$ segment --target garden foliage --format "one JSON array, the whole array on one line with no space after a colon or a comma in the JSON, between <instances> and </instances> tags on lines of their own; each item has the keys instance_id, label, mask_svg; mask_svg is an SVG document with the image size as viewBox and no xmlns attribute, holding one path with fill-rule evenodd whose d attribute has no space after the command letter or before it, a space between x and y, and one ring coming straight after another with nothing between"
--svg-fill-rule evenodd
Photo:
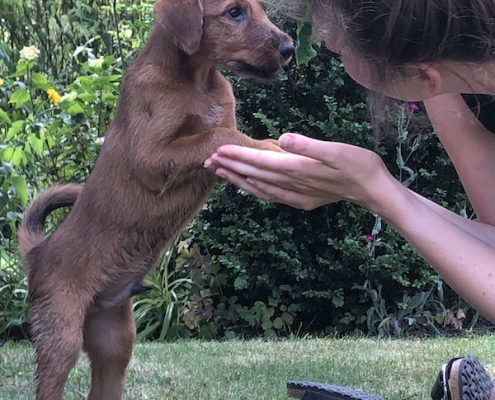
<instances>
[{"instance_id":1,"label":"garden foliage","mask_svg":"<svg viewBox=\"0 0 495 400\"><path fill-rule=\"evenodd\" d=\"M348 333L357 330L374 334L400 336L418 330L440 333L444 328L463 326L457 310L462 303L455 295L445 296L438 276L397 233L373 214L351 203L338 203L307 212L253 198L232 186L220 186L205 206L203 212L176 241L157 270L147 279L152 291L135 300L136 321L142 338L169 339L180 336L209 338L262 334L268 336L313 332ZM70 181L84 183L97 156L109 122L117 105L121 75L145 41L152 22L152 1L48 0L0 0L0 263L0 335L27 335L26 278L16 250L16 229L28 202L39 190L54 183ZM295 36L297 31L304 50L297 57L309 63L294 66L272 84L256 86L230 76L238 100L239 126L255 138L277 137L285 131L300 132L317 139L348 142L380 152L392 172L406 185L457 212L469 213L470 208L450 162L433 134L411 128L409 117L421 111L404 104L388 113L396 133L379 146L372 137L364 91L346 76L339 58L317 46L317 53L307 44L306 27L286 23ZM49 222L48 231L60 221L58 213Z\"/></svg>"}]
</instances>

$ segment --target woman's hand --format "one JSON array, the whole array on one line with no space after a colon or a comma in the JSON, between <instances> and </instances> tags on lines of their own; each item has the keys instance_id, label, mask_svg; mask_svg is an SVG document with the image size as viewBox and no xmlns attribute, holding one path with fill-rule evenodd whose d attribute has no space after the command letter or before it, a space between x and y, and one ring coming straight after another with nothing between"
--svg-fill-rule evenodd
<instances>
[{"instance_id":1,"label":"woman's hand","mask_svg":"<svg viewBox=\"0 0 495 400\"><path fill-rule=\"evenodd\" d=\"M378 155L365 149L340 143L322 142L291 133L280 137L279 145L287 154L233 146L223 146L205 163L206 167L216 170L218 174L244 189L260 197L285 203L298 208L309 210L325 204L344 199L360 204L378 214L401 233L456 291L487 317L495 323L495 270L493 261L495 257L495 227L466 219L433 203L408 189L390 175Z\"/></svg>"},{"instance_id":2,"label":"woman's hand","mask_svg":"<svg viewBox=\"0 0 495 400\"><path fill-rule=\"evenodd\" d=\"M287 204L300 209L309 210L337 201L346 200L360 204L368 208L373 208L381 192L380 187L385 180L393 178L388 172L379 156L374 152L355 146L340 143L319 141L296 134L283 134L279 140L279 146L288 153L280 153L230 145L223 146L205 162L205 167L213 170L221 177L258 197Z\"/></svg>"}]
</instances>

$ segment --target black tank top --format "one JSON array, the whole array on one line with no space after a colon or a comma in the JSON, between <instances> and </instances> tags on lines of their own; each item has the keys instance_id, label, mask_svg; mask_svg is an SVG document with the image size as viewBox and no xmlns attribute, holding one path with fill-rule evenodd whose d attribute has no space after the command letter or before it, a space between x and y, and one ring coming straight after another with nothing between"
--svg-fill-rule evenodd
<instances>
[{"instance_id":1,"label":"black tank top","mask_svg":"<svg viewBox=\"0 0 495 400\"><path fill-rule=\"evenodd\" d=\"M487 95L473 95L463 95L464 99L473 112L478 118L481 123L485 126L485 128L494 133L495 133L495 96Z\"/></svg>"}]
</instances>

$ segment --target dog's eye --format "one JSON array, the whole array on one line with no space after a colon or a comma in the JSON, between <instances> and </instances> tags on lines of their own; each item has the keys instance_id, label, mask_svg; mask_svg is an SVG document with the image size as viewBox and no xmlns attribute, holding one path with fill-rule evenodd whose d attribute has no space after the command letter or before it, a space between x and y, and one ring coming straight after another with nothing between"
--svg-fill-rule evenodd
<instances>
[{"instance_id":1,"label":"dog's eye","mask_svg":"<svg viewBox=\"0 0 495 400\"><path fill-rule=\"evenodd\" d=\"M239 21L244 19L245 17L243 10L239 7L234 7L228 10L228 15L233 19Z\"/></svg>"}]
</instances>

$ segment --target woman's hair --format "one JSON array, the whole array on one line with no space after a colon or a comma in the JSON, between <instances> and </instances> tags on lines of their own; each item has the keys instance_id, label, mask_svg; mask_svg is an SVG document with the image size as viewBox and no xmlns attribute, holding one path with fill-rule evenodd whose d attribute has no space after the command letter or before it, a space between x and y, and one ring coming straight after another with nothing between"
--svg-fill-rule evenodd
<instances>
[{"instance_id":1,"label":"woman's hair","mask_svg":"<svg viewBox=\"0 0 495 400\"><path fill-rule=\"evenodd\" d=\"M311 13L329 22L319 27L324 31L320 33L327 42L332 40L331 35L325 35L325 28L334 33L336 28L345 44L352 50L369 61L372 74L377 84L392 73L400 73L402 67L412 63L444 61L473 62L481 62L495 59L495 0L303 0L310 7Z\"/></svg>"},{"instance_id":2,"label":"woman's hair","mask_svg":"<svg viewBox=\"0 0 495 400\"><path fill-rule=\"evenodd\" d=\"M395 76L405 73L407 64L430 62L451 61L474 63L495 60L495 0L285 0L281 3L294 10L306 4L317 23L317 35L325 40L328 47L332 48L332 40L342 43L368 63L373 87L377 93ZM376 94L371 98L372 116L377 117L376 111L384 108L384 99Z\"/></svg>"}]
</instances>

